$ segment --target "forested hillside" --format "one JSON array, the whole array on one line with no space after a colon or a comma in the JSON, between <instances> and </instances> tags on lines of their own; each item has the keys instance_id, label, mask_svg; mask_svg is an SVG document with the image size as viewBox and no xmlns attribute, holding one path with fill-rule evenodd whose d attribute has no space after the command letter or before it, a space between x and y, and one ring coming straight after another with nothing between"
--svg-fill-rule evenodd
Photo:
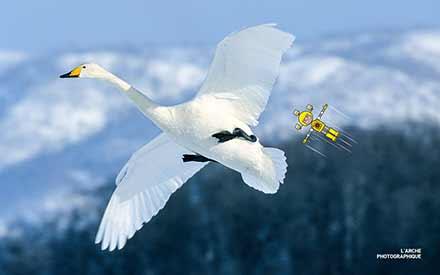
<instances>
[{"instance_id":1,"label":"forested hillside","mask_svg":"<svg viewBox=\"0 0 440 275\"><path fill-rule=\"evenodd\" d=\"M90 203L71 211L45 217L42 222L32 223L18 220L10 231L16 233L4 236L0 243L0 274L64 275L133 274L272 274L388 274L435 274L439 271L440 245L440 146L440 131L435 127L407 125L412 132L382 129L368 130L350 129L359 142L350 155L335 151L324 158L303 147L298 140L293 140L281 146L286 150L289 166L287 179L276 195L266 195L243 184L238 174L216 164L211 164L174 194L164 210L133 237L122 251L102 251L93 242L100 217L114 187L112 176L107 185L92 191L77 190ZM406 247L423 248L422 260L414 261L390 260L376 260L376 253L392 253Z\"/></svg>"}]
</instances>

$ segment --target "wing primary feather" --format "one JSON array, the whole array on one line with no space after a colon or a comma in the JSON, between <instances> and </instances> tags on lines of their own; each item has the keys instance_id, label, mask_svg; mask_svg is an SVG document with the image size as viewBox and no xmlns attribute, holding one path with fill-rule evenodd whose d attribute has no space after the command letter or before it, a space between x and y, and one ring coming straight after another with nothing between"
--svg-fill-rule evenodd
<instances>
[{"instance_id":1,"label":"wing primary feather","mask_svg":"<svg viewBox=\"0 0 440 275\"><path fill-rule=\"evenodd\" d=\"M132 238L137 231L163 208L173 192L174 192L198 171L204 167L207 163L183 163L180 158L184 154L192 153L171 141L165 134L161 134L136 152L133 155L128 162L121 170L116 180L117 186L105 211L95 239L95 243L101 243L101 249L113 251L115 248L121 249L125 246L128 239Z\"/></svg>"},{"instance_id":2,"label":"wing primary feather","mask_svg":"<svg viewBox=\"0 0 440 275\"><path fill-rule=\"evenodd\" d=\"M284 53L292 44L295 38L294 36L290 34L277 29L275 24L265 24L244 29L229 35L218 44L214 57L205 80L198 94L199 99L205 98L208 94L212 100L221 101L217 106L218 109L224 108L233 113L236 118L249 125L254 126L258 125L258 119L261 113L265 108L273 86L278 76L280 63Z\"/></svg>"}]
</instances>

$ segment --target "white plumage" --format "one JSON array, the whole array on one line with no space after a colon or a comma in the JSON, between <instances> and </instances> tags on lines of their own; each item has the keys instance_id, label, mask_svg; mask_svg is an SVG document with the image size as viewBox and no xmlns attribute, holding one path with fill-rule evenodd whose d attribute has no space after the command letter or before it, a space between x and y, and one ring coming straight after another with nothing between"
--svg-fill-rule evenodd
<instances>
[{"instance_id":1,"label":"white plumage","mask_svg":"<svg viewBox=\"0 0 440 275\"><path fill-rule=\"evenodd\" d=\"M99 228L96 238L96 242L102 242L102 249L108 248L112 251L117 246L120 250L125 244L126 240L132 237L136 231L142 227L142 224L147 222L164 207L171 194L180 187L197 172L208 163L189 162L185 163L182 162L182 155L189 152L169 139L166 134L162 133L135 153L119 173L116 180L117 187L106 209Z\"/></svg>"},{"instance_id":2,"label":"white plumage","mask_svg":"<svg viewBox=\"0 0 440 275\"><path fill-rule=\"evenodd\" d=\"M218 44L213 61L206 79L198 94L200 95L204 94L221 95L229 98L231 106L237 118L246 123L252 126L258 125L258 117L264 109L270 95L271 90L279 72L279 67L283 53L290 47L294 40L292 35L276 29L274 24L267 24L245 29L237 33L231 34Z\"/></svg>"},{"instance_id":3,"label":"white plumage","mask_svg":"<svg viewBox=\"0 0 440 275\"><path fill-rule=\"evenodd\" d=\"M134 234L138 230L164 207L171 194L196 173L209 162L182 162L183 154L197 154L218 162L240 173L245 183L254 188L265 193L275 193L284 179L287 167L286 159L283 151L275 148L265 148L258 141L252 142L241 138L237 138L221 143L211 135L223 131L231 132L236 128L240 128L249 135L253 134L250 126L256 126L260 115L267 103L273 85L277 77L282 55L291 45L294 39L293 35L280 31L273 24L251 27L230 35L218 44L212 64L205 81L196 97L189 102L169 107L157 105L142 93L124 81L95 64L83 64L61 77L80 77L99 78L111 82L124 91L143 113L164 132L136 152L122 169L116 179L117 186L104 213L96 238L96 243L102 243L102 249L121 249Z\"/></svg>"}]
</instances>

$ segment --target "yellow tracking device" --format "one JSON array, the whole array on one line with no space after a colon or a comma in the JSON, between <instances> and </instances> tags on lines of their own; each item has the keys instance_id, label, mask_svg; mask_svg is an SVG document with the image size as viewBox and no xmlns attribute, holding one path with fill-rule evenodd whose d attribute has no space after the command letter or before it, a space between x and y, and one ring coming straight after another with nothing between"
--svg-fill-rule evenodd
<instances>
[{"instance_id":1,"label":"yellow tracking device","mask_svg":"<svg viewBox=\"0 0 440 275\"><path fill-rule=\"evenodd\" d=\"M294 115L297 116L298 120L295 127L298 131L305 127L311 126L310 127L309 131L304 139L303 138L303 143L307 143L309 139L312 132L314 131L321 134L326 137L329 141L335 142L339 136L340 132L326 125L321 119L328 107L328 104L325 104L316 119L313 116L313 107L310 103L306 106L306 110L301 112L297 110L294 111Z\"/></svg>"}]
</instances>

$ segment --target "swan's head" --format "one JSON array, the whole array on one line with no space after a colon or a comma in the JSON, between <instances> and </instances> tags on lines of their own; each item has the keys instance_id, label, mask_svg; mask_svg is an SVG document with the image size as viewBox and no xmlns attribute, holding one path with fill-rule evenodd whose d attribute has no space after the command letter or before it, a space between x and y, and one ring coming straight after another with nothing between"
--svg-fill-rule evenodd
<instances>
[{"instance_id":1,"label":"swan's head","mask_svg":"<svg viewBox=\"0 0 440 275\"><path fill-rule=\"evenodd\" d=\"M107 71L97 64L91 63L86 63L88 64L83 64L75 68L69 72L60 76L60 78L104 78L109 74Z\"/></svg>"}]
</instances>

